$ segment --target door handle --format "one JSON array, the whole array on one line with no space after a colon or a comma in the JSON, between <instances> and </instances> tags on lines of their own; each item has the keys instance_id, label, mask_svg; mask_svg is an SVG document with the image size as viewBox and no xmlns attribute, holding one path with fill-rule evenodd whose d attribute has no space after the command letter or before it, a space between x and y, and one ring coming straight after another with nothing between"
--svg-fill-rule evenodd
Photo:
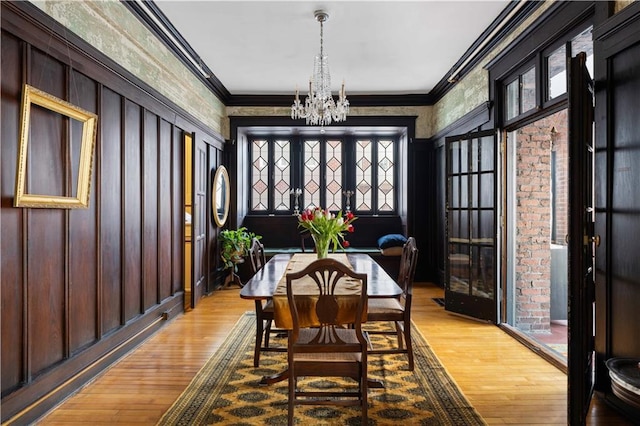
<instances>
[{"instance_id":1,"label":"door handle","mask_svg":"<svg viewBox=\"0 0 640 426\"><path fill-rule=\"evenodd\" d=\"M596 235L594 236L590 236L592 237L586 236L584 238L584 244L586 245L592 243L594 243L596 247L599 247L601 242L601 238L600 235Z\"/></svg>"}]
</instances>

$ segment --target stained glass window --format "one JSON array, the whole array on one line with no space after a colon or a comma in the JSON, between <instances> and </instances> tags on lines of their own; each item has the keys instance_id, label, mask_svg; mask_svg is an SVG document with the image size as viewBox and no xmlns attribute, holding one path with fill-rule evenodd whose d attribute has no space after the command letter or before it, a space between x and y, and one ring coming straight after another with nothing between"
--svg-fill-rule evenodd
<instances>
[{"instance_id":1,"label":"stained glass window","mask_svg":"<svg viewBox=\"0 0 640 426\"><path fill-rule=\"evenodd\" d=\"M373 178L372 155L372 142L368 139L356 141L356 165L355 172L356 176L355 197L355 206L356 210L366 211L371 210L373 206L372 199Z\"/></svg>"},{"instance_id":2,"label":"stained glass window","mask_svg":"<svg viewBox=\"0 0 640 426\"><path fill-rule=\"evenodd\" d=\"M321 207L320 192L321 185L321 166L320 147L321 145L319 140L306 140L304 143L303 164L303 196L305 208Z\"/></svg>"},{"instance_id":3,"label":"stained glass window","mask_svg":"<svg viewBox=\"0 0 640 426\"><path fill-rule=\"evenodd\" d=\"M251 155L252 160L251 173L252 192L251 197L252 202L251 209L257 211L263 211L267 210L269 206L268 201L268 178L269 174L268 163L268 141L264 139L253 140L251 147L252 150Z\"/></svg>"},{"instance_id":4,"label":"stained glass window","mask_svg":"<svg viewBox=\"0 0 640 426\"><path fill-rule=\"evenodd\" d=\"M351 209L358 214L394 214L397 208L397 164L396 154L398 141L396 137L365 136L352 138L345 136L312 135L289 139L273 135L250 138L250 198L250 211L258 213L285 214L293 211L293 189L299 188L303 191L298 201L301 209L321 207L334 211Z\"/></svg>"},{"instance_id":5,"label":"stained glass window","mask_svg":"<svg viewBox=\"0 0 640 426\"><path fill-rule=\"evenodd\" d=\"M389 212L395 210L395 185L394 140L379 140L377 146L378 150L377 161L378 168L377 175L378 199L378 210L381 212Z\"/></svg>"},{"instance_id":6,"label":"stained glass window","mask_svg":"<svg viewBox=\"0 0 640 426\"><path fill-rule=\"evenodd\" d=\"M325 197L326 201L325 206L330 210L342 210L342 144L340 140L328 140L325 145L326 147L326 164L325 173L326 179Z\"/></svg>"},{"instance_id":7,"label":"stained glass window","mask_svg":"<svg viewBox=\"0 0 640 426\"><path fill-rule=\"evenodd\" d=\"M290 142L287 140L276 140L274 144L274 200L275 210L289 210L291 202L290 191L291 182L290 159Z\"/></svg>"}]
</instances>

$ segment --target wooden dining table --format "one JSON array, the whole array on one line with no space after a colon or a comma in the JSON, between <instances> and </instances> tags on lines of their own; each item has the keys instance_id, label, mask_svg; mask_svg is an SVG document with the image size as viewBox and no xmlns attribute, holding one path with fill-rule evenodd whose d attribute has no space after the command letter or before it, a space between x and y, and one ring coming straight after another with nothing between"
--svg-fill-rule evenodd
<instances>
[{"instance_id":1,"label":"wooden dining table","mask_svg":"<svg viewBox=\"0 0 640 426\"><path fill-rule=\"evenodd\" d=\"M264 300L273 298L275 294L283 290L278 286L283 284L285 274L293 271L290 265L303 257L316 256L313 254L278 254L273 256L242 288L240 292L240 298L251 300ZM346 259L354 271L367 274L367 298L382 298L401 296L402 290L397 284L379 264L367 254L357 253L347 253ZM260 384L269 384L288 379L288 372L284 371L275 375L263 377ZM383 383L374 381L369 383L371 387L383 387ZM336 256L336 258L343 259L344 255Z\"/></svg>"}]
</instances>

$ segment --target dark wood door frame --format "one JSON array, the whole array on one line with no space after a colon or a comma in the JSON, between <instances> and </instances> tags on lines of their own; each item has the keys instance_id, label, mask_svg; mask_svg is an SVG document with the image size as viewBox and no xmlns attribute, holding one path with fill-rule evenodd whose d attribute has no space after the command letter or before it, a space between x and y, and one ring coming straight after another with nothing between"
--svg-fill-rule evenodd
<instances>
[{"instance_id":1,"label":"dark wood door frame","mask_svg":"<svg viewBox=\"0 0 640 426\"><path fill-rule=\"evenodd\" d=\"M580 425L585 422L593 390L594 370L594 349L593 316L595 298L594 281L594 253L593 166L593 83L586 68L586 55L582 52L570 60L569 73L569 197L569 293L568 366L569 376L568 399L568 417L570 424Z\"/></svg>"}]
</instances>

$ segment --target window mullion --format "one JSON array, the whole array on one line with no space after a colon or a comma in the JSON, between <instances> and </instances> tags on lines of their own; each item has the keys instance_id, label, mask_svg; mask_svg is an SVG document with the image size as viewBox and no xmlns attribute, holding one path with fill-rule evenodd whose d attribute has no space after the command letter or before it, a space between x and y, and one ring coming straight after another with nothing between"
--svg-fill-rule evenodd
<instances>
[{"instance_id":1,"label":"window mullion","mask_svg":"<svg viewBox=\"0 0 640 426\"><path fill-rule=\"evenodd\" d=\"M372 193L372 199L371 212L374 216L378 214L378 165L378 139L374 137L371 137L372 151L371 150L372 161L373 167L372 168L371 183L373 188Z\"/></svg>"},{"instance_id":2,"label":"window mullion","mask_svg":"<svg viewBox=\"0 0 640 426\"><path fill-rule=\"evenodd\" d=\"M354 140L353 136L345 136L343 150L344 159L343 166L344 172L342 186L342 202L343 210L345 210L347 198L343 191L347 190L354 191L355 187L355 169L356 169ZM353 194L351 200L353 202ZM353 206L351 206L352 210Z\"/></svg>"},{"instance_id":3,"label":"window mullion","mask_svg":"<svg viewBox=\"0 0 640 426\"><path fill-rule=\"evenodd\" d=\"M295 136L291 138L291 189L302 188L302 165L301 140L299 136ZM302 197L300 197L299 202L302 203ZM291 209L293 210L293 203Z\"/></svg>"},{"instance_id":4,"label":"window mullion","mask_svg":"<svg viewBox=\"0 0 640 426\"><path fill-rule=\"evenodd\" d=\"M274 186L275 178L275 162L274 158L275 154L275 146L274 148L275 141L275 137L270 137L268 144L268 171L269 169L268 178L268 213L273 214L275 210L275 190Z\"/></svg>"},{"instance_id":5,"label":"window mullion","mask_svg":"<svg viewBox=\"0 0 640 426\"><path fill-rule=\"evenodd\" d=\"M326 170L327 166L326 162L327 154L326 156L327 146L327 141L325 136L320 139L320 178L321 188L320 195L320 205L325 209L327 204L326 195L326 187L327 183L326 176Z\"/></svg>"}]
</instances>

